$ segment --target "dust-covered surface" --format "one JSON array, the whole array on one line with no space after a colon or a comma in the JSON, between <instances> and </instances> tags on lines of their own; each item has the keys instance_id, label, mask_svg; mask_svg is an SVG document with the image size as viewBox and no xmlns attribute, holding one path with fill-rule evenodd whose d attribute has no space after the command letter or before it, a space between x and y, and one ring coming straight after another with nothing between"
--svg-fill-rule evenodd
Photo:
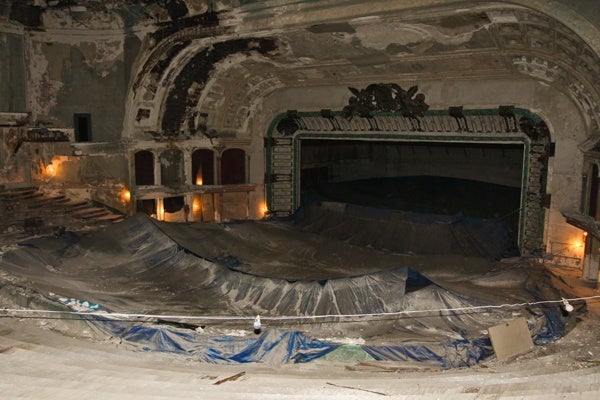
<instances>
[{"instance_id":1,"label":"dust-covered surface","mask_svg":"<svg viewBox=\"0 0 600 400\"><path fill-rule=\"evenodd\" d=\"M438 310L547 300L598 294L598 289L584 286L577 278L577 271L543 267L522 259L496 261L468 256L399 254L370 246L356 246L333 238L304 231L290 222L267 221L223 224L163 224L139 215L104 230L79 234L69 231L62 237L35 237L16 244L4 244L1 265L0 307L13 310L79 310L164 315L164 320L132 321L111 328L66 314L43 316L11 312L1 320L2 357L13 357L15 364L37 369L43 361L28 360L28 353L14 349L37 348L60 354L58 363L86 364L87 357L68 356L71 346L84 355L88 348L109 346L105 361L119 369L153 356L139 350L166 350L162 345L178 334L172 344L178 348L189 341L194 346L172 351L163 376L176 376L183 366L210 374L204 365L215 360L205 356L218 348L221 356L242 342L283 344L316 341L314 354L302 347L307 364L290 364L284 354L290 349L273 346L270 357L234 353L237 361L249 363L246 372L260 367L259 377L244 375L242 382L269 380L272 373L285 388L283 398L292 386L305 398L315 398L319 391L288 382L302 376L336 398L368 398L381 395L355 389L373 387L386 394L406 393L407 381L419 382L421 395L447 392L451 384L457 396L483 392L495 393L514 390L515 386L492 386L489 373L520 376L522 393L534 393L535 387L526 376L529 370L560 387L554 393L595 393L599 348L597 305L574 302L576 313L561 316L565 338L541 336L532 352L499 363L491 353L473 362L437 362L440 356L456 361L462 352L451 353L439 343L484 338L486 328L506 319L526 316L533 334L546 333L544 308L519 307L446 314ZM268 317L401 312L424 310L423 314L361 317L348 320L334 318L316 323L310 320L282 321ZM180 315L250 317L235 321L177 320ZM580 378L581 389L557 383L550 375L572 373ZM130 340L136 326L156 328L154 337L144 342ZM423 359L407 356L405 344L430 351L436 356ZM259 312L263 318L263 332L259 337L251 331L252 318ZM211 345L200 351L202 345L220 338L229 340L227 349ZM441 378L441 386L428 387L425 381L435 376ZM416 279L412 271L418 271L429 280ZM330 371L331 382L319 371ZM356 387L347 377L363 382ZM11 380L19 373L6 371ZM290 332L300 332L303 336L290 336ZM560 311L560 304L549 308ZM323 350L322 344L335 346Z\"/></svg>"}]
</instances>

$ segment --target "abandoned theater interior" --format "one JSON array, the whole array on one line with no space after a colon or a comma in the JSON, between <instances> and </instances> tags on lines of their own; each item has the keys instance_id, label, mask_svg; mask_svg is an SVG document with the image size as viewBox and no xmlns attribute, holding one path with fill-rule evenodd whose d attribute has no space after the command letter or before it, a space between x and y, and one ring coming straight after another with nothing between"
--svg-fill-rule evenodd
<instances>
[{"instance_id":1,"label":"abandoned theater interior","mask_svg":"<svg viewBox=\"0 0 600 400\"><path fill-rule=\"evenodd\" d=\"M50 311L82 318L77 323L94 325L94 336L120 337L145 350L184 352L205 363L283 362L294 363L348 356L350 347L334 339L354 338L361 358L448 368L473 366L500 355L500 340L515 333L518 327L490 339L495 325L524 323L536 347L559 340L573 328L574 320L597 310L600 257L600 6L596 0L401 0L0 0L0 294L3 322L36 314L41 324L69 324L45 319ZM251 326L257 332L233 339L221 329ZM454 310L487 308L476 317L452 314ZM599 346L597 316L589 329L596 350ZM286 357L264 348L287 345ZM425 319L407 325L417 309ZM224 349L217 337L232 339ZM513 303L532 307L502 309ZM196 334L192 347L189 337L180 332Z\"/></svg>"}]
</instances>

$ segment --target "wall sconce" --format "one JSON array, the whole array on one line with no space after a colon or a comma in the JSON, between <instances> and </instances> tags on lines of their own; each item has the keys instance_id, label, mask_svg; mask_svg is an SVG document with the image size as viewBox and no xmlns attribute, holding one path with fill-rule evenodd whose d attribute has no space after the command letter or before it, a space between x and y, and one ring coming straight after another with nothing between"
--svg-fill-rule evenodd
<instances>
[{"instance_id":1,"label":"wall sconce","mask_svg":"<svg viewBox=\"0 0 600 400\"><path fill-rule=\"evenodd\" d=\"M45 167L45 173L50 177L54 177L56 174L56 168L53 164L52 161L50 164Z\"/></svg>"},{"instance_id":2,"label":"wall sconce","mask_svg":"<svg viewBox=\"0 0 600 400\"><path fill-rule=\"evenodd\" d=\"M120 196L121 200L125 203L129 203L131 199L131 193L127 188L123 188L121 192L120 191Z\"/></svg>"},{"instance_id":3,"label":"wall sconce","mask_svg":"<svg viewBox=\"0 0 600 400\"><path fill-rule=\"evenodd\" d=\"M265 201L264 203L262 203L259 209L260 213L260 215L261 213L263 218L270 214L268 207Z\"/></svg>"}]
</instances>

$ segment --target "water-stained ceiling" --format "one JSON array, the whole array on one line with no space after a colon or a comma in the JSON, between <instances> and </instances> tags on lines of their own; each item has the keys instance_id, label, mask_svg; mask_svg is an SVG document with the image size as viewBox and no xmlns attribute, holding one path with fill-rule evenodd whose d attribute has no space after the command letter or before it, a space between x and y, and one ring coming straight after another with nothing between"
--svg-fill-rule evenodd
<instances>
[{"instance_id":1,"label":"water-stained ceiling","mask_svg":"<svg viewBox=\"0 0 600 400\"><path fill-rule=\"evenodd\" d=\"M398 2L301 2L294 6L280 2L253 2L249 6L209 14L196 25L174 31L168 27L154 33L153 40L148 41L133 85L139 126L156 125L166 131L178 131L190 125L190 119L208 115L209 126L221 130L241 130L262 99L278 89L293 87L320 87L358 85L382 81L415 82L426 80L480 79L505 77L535 79L555 87L576 100L593 130L597 128L599 115L600 60L595 50L565 24L536 10L505 2L470 3L451 1L441 2L423 1L423 7L394 5ZM271 4L260 9L259 4Z\"/></svg>"},{"instance_id":2,"label":"water-stained ceiling","mask_svg":"<svg viewBox=\"0 0 600 400\"><path fill-rule=\"evenodd\" d=\"M409 2L385 1L272 0L268 1L157 0L97 1L46 0L5 1L0 6L15 21L35 29L61 29L88 27L117 30L142 38L142 46L131 74L128 135L142 135L152 129L167 132L180 132L204 126L222 131L242 131L263 99L281 88L300 87L342 87L386 81L415 82L436 80L513 78L538 80L554 87L572 98L579 106L591 132L598 130L600 118L600 44L585 39L599 35L593 20L598 16L591 11L589 21L581 20L581 14L568 14L572 6L568 0L548 4L542 1L494 1L422 0Z\"/></svg>"}]
</instances>

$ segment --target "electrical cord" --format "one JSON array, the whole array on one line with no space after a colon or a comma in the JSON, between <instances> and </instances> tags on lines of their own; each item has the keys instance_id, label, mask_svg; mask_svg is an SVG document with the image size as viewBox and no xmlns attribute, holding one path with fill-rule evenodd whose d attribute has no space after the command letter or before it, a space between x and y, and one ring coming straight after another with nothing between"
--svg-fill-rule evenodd
<instances>
[{"instance_id":1,"label":"electrical cord","mask_svg":"<svg viewBox=\"0 0 600 400\"><path fill-rule=\"evenodd\" d=\"M406 316L413 316L417 314L434 315L445 313L471 312L476 311L510 308L530 307L556 304L560 304L569 312L574 311L570 302L600 299L600 295L593 296L570 298L562 298L558 300L549 300L519 303L448 308L443 309L409 310L390 312L349 314L337 314L297 316L260 316L261 321L294 321L336 319L349 319L375 317ZM188 321L192 320L201 321L225 321L229 322L256 321L257 316L205 316L171 315L124 313L77 311L40 310L32 309L18 309L0 308L0 314L5 314L4 317L25 318L25 315L29 318L36 317L40 319L46 319L41 314L53 315L52 319L72 319L65 316L83 316L124 321L147 322L143 319L164 320L173 320Z\"/></svg>"}]
</instances>

